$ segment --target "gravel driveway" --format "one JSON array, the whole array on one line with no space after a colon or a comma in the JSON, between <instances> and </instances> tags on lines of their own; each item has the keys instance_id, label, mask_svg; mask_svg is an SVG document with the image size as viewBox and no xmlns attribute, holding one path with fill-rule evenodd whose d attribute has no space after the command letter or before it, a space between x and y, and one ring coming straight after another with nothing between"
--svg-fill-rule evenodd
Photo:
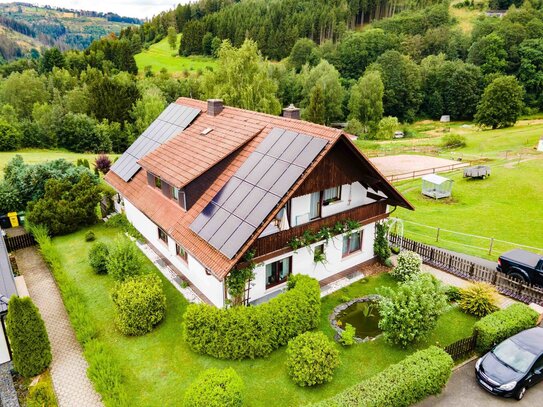
<instances>
[{"instance_id":1,"label":"gravel driveway","mask_svg":"<svg viewBox=\"0 0 543 407\"><path fill-rule=\"evenodd\" d=\"M481 407L508 406L528 407L543 406L543 381L528 390L522 401L517 401L513 399L506 399L494 396L481 389L476 381L474 369L475 361L472 361L454 372L446 387L438 397L432 396L422 402L417 404L418 407Z\"/></svg>"}]
</instances>

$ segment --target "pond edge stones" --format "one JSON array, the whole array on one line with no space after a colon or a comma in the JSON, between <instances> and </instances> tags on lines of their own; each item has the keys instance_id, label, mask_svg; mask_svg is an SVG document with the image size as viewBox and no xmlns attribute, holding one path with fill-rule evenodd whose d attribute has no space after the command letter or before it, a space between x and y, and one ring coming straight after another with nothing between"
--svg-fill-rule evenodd
<instances>
[{"instance_id":1,"label":"pond edge stones","mask_svg":"<svg viewBox=\"0 0 543 407\"><path fill-rule=\"evenodd\" d=\"M337 323L337 317L339 313L340 313L352 305L356 303L367 302L378 302L382 297L377 294L371 294L363 297L359 297L343 303L336 306L332 312L329 317L329 321L332 327L336 332L334 339L339 342L340 337L344 330ZM358 343L361 343L373 340L380 336L379 334L375 337L367 337L363 338L355 337L355 341Z\"/></svg>"}]
</instances>

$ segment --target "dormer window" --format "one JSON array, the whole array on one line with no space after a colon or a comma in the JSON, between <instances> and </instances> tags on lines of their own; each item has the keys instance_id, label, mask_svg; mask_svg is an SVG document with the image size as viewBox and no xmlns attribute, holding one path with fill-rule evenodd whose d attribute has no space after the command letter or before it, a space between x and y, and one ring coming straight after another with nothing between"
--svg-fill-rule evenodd
<instances>
[{"instance_id":1,"label":"dormer window","mask_svg":"<svg viewBox=\"0 0 543 407\"><path fill-rule=\"evenodd\" d=\"M171 189L171 193L172 199L176 200L174 201L179 201L179 189L175 187L172 187Z\"/></svg>"},{"instance_id":2,"label":"dormer window","mask_svg":"<svg viewBox=\"0 0 543 407\"><path fill-rule=\"evenodd\" d=\"M162 187L162 183L160 178L156 176L154 177L154 181L155 187L156 187L160 189Z\"/></svg>"}]
</instances>

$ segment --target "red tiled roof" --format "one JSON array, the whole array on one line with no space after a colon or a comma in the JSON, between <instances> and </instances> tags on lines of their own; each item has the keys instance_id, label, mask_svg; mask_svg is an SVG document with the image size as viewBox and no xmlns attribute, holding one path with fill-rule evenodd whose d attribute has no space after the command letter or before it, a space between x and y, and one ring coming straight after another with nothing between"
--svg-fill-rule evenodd
<instances>
[{"instance_id":1,"label":"red tiled roof","mask_svg":"<svg viewBox=\"0 0 543 407\"><path fill-rule=\"evenodd\" d=\"M158 189L148 186L145 171L139 171L129 182L125 182L116 174L111 171L106 175L106 181L119 191L123 196L165 231L217 277L223 279L259 235L278 209L283 207L290 197L291 193L299 187L305 178L341 136L350 143L341 130L331 128L299 120L289 119L225 106L223 111L215 117L206 114L207 102L180 97L176 103L201 109L201 113L188 128L139 161L142 167L159 176L167 182L180 187L186 185L197 178L206 176L206 172L216 164L228 158L229 162L225 169L212 183L192 207L186 212L172 200L165 197ZM329 140L328 144L272 212L233 259L229 259L188 228L192 222L274 127L290 130ZM206 136L199 135L204 128L215 129Z\"/></svg>"}]
</instances>

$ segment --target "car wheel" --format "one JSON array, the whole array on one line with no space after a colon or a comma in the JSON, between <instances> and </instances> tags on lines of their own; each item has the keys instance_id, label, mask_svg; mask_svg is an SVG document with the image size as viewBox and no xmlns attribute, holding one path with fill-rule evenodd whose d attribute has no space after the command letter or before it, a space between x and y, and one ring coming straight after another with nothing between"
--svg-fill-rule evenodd
<instances>
[{"instance_id":1,"label":"car wheel","mask_svg":"<svg viewBox=\"0 0 543 407\"><path fill-rule=\"evenodd\" d=\"M518 391L515 396L516 399L520 401L521 400L522 400L526 392L526 388L525 387L521 387Z\"/></svg>"},{"instance_id":2,"label":"car wheel","mask_svg":"<svg viewBox=\"0 0 543 407\"><path fill-rule=\"evenodd\" d=\"M527 283L527 282L524 276L518 273L512 272L514 273L509 274L509 276L510 278L522 283Z\"/></svg>"}]
</instances>

